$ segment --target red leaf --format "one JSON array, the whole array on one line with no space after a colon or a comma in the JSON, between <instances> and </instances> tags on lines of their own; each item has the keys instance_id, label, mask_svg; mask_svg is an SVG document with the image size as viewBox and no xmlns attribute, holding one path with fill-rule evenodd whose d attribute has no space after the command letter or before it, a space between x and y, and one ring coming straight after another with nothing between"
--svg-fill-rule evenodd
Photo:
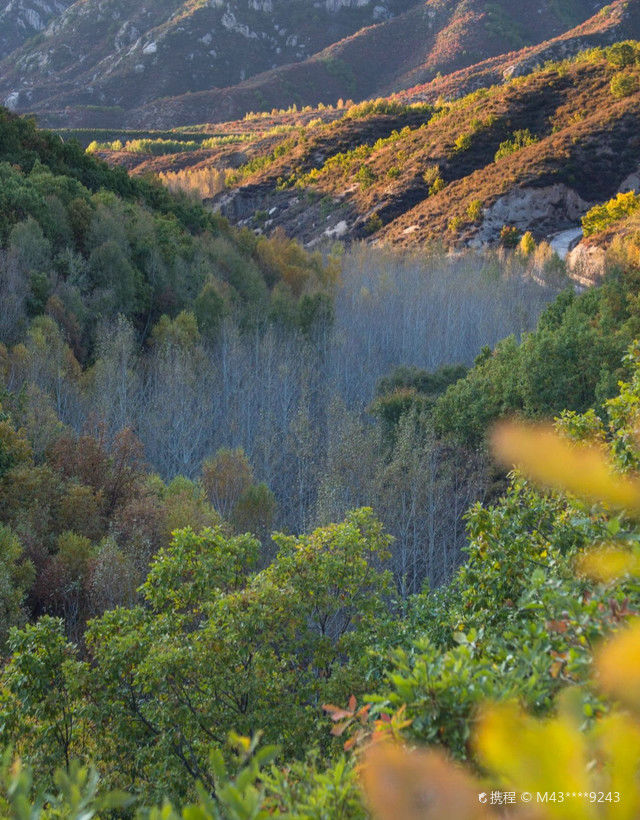
<instances>
[{"instance_id":1,"label":"red leaf","mask_svg":"<svg viewBox=\"0 0 640 820\"><path fill-rule=\"evenodd\" d=\"M551 665L550 673L553 678L557 678L563 666L563 661L556 661Z\"/></svg>"},{"instance_id":2,"label":"red leaf","mask_svg":"<svg viewBox=\"0 0 640 820\"><path fill-rule=\"evenodd\" d=\"M548 630L553 631L560 633L566 632L568 628L568 624L567 621L561 620L555 620L547 622L546 627Z\"/></svg>"},{"instance_id":3,"label":"red leaf","mask_svg":"<svg viewBox=\"0 0 640 820\"><path fill-rule=\"evenodd\" d=\"M341 736L351 723L351 720L345 720L344 722L334 725L331 730L331 734L335 736Z\"/></svg>"},{"instance_id":4,"label":"red leaf","mask_svg":"<svg viewBox=\"0 0 640 820\"><path fill-rule=\"evenodd\" d=\"M331 713L339 710L341 708L331 704L323 704L322 707L323 710L328 712Z\"/></svg>"}]
</instances>

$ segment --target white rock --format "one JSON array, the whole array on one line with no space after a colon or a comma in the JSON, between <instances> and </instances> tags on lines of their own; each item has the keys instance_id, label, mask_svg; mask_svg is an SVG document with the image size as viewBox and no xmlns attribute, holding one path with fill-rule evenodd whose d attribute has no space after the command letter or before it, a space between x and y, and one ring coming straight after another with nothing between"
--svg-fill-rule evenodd
<instances>
[{"instance_id":1,"label":"white rock","mask_svg":"<svg viewBox=\"0 0 640 820\"><path fill-rule=\"evenodd\" d=\"M155 54L157 51L157 43L152 41L143 47L142 53L146 55Z\"/></svg>"},{"instance_id":2,"label":"white rock","mask_svg":"<svg viewBox=\"0 0 640 820\"><path fill-rule=\"evenodd\" d=\"M4 105L10 110L15 110L17 106L20 94L20 92L16 91L11 93L4 99Z\"/></svg>"},{"instance_id":3,"label":"white rock","mask_svg":"<svg viewBox=\"0 0 640 820\"><path fill-rule=\"evenodd\" d=\"M578 227L554 234L548 237L549 244L561 259L565 259L569 253L578 243L582 237L583 233L582 228Z\"/></svg>"},{"instance_id":4,"label":"white rock","mask_svg":"<svg viewBox=\"0 0 640 820\"><path fill-rule=\"evenodd\" d=\"M347 232L348 228L348 224L344 219L335 225L334 228L329 228L324 231L324 235L328 237L337 238L344 236Z\"/></svg>"},{"instance_id":5,"label":"white rock","mask_svg":"<svg viewBox=\"0 0 640 820\"><path fill-rule=\"evenodd\" d=\"M582 215L589 209L591 203L585 202L574 190L563 184L559 183L541 188L521 188L513 190L498 199L489 207L484 210L483 222L475 237L482 243L493 242L499 237L502 226L507 225L514 226L524 231L528 230L551 231L555 225L561 226L569 222L577 223Z\"/></svg>"},{"instance_id":6,"label":"white rock","mask_svg":"<svg viewBox=\"0 0 640 820\"><path fill-rule=\"evenodd\" d=\"M621 184L619 190L622 193L626 193L633 190L636 193L640 192L640 165L636 170L626 177Z\"/></svg>"},{"instance_id":7,"label":"white rock","mask_svg":"<svg viewBox=\"0 0 640 820\"><path fill-rule=\"evenodd\" d=\"M31 9L25 9L25 18L27 22L31 27L37 31L41 31L45 27L41 17L35 10Z\"/></svg>"},{"instance_id":8,"label":"white rock","mask_svg":"<svg viewBox=\"0 0 640 820\"><path fill-rule=\"evenodd\" d=\"M232 31L241 35L248 39L257 39L258 35L250 30L248 26L244 24L238 23L234 14L228 9L227 9L222 17L221 22L222 24L227 30Z\"/></svg>"},{"instance_id":9,"label":"white rock","mask_svg":"<svg viewBox=\"0 0 640 820\"><path fill-rule=\"evenodd\" d=\"M336 12L343 8L359 8L370 4L371 0L325 0L325 7L330 12Z\"/></svg>"},{"instance_id":10,"label":"white rock","mask_svg":"<svg viewBox=\"0 0 640 820\"><path fill-rule=\"evenodd\" d=\"M588 246L581 242L569 253L566 260L567 270L570 276L582 287L590 287L597 283L605 273L605 261L606 255L604 249L598 246Z\"/></svg>"}]
</instances>

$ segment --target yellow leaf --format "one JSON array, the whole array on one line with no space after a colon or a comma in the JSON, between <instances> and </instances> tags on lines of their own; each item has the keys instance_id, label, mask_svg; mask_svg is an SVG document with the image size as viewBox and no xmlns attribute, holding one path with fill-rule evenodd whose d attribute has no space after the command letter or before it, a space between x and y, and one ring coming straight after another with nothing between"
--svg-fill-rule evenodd
<instances>
[{"instance_id":1,"label":"yellow leaf","mask_svg":"<svg viewBox=\"0 0 640 820\"><path fill-rule=\"evenodd\" d=\"M610 546L601 546L580 555L576 563L576 568L578 572L600 582L608 583L621 577L626 574L640 577L640 561L638 557L629 552L618 547Z\"/></svg>"},{"instance_id":2,"label":"yellow leaf","mask_svg":"<svg viewBox=\"0 0 640 820\"><path fill-rule=\"evenodd\" d=\"M506 422L497 425L493 432L492 443L495 456L507 467L515 466L532 479L547 486L562 489L594 502L603 502L616 508L640 511L640 482L615 474L602 448L591 445L576 445L559 436L548 425L528 425Z\"/></svg>"},{"instance_id":3,"label":"yellow leaf","mask_svg":"<svg viewBox=\"0 0 640 820\"><path fill-rule=\"evenodd\" d=\"M640 726L625 714L614 713L602 719L598 726L597 735L600 742L600 751L603 758L602 780L597 791L619 793L620 801L605 805L606 817L617 820L636 820L640 815L640 789L638 783L638 762L640 758Z\"/></svg>"},{"instance_id":4,"label":"yellow leaf","mask_svg":"<svg viewBox=\"0 0 640 820\"><path fill-rule=\"evenodd\" d=\"M500 779L501 783L520 793L557 792L583 793L589 790L588 768L589 756L585 738L574 721L567 715L544 721L537 720L525 714L515 705L491 706L480 718L475 737L475 745L480 763ZM597 816L593 807L580 803L580 813L576 815L576 804L568 801L545 808L544 816L572 820Z\"/></svg>"},{"instance_id":5,"label":"yellow leaf","mask_svg":"<svg viewBox=\"0 0 640 820\"><path fill-rule=\"evenodd\" d=\"M362 766L361 775L366 794L374 816L378 820L438 820L445 818L459 820L480 820L490 817L478 801L480 789L469 776L438 751L409 751L405 748L391 743L379 743L369 748Z\"/></svg>"},{"instance_id":6,"label":"yellow leaf","mask_svg":"<svg viewBox=\"0 0 640 820\"><path fill-rule=\"evenodd\" d=\"M635 619L628 628L621 631L601 649L596 660L596 667L599 674L599 680L603 689L627 705L640 711L640 619Z\"/></svg>"}]
</instances>

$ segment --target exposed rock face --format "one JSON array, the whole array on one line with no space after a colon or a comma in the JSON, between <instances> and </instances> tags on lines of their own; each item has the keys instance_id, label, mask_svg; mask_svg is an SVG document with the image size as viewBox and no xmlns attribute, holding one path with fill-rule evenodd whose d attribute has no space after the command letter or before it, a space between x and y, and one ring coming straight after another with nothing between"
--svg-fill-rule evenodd
<instances>
[{"instance_id":1,"label":"exposed rock face","mask_svg":"<svg viewBox=\"0 0 640 820\"><path fill-rule=\"evenodd\" d=\"M620 186L620 192L625 193L632 191L636 193L640 192L640 164L637 169L627 176L622 182Z\"/></svg>"},{"instance_id":2,"label":"exposed rock face","mask_svg":"<svg viewBox=\"0 0 640 820\"><path fill-rule=\"evenodd\" d=\"M9 0L9 2L0 2L0 60L19 47L27 40L45 29L51 20L60 14L71 4L71 0Z\"/></svg>"},{"instance_id":3,"label":"exposed rock face","mask_svg":"<svg viewBox=\"0 0 640 820\"><path fill-rule=\"evenodd\" d=\"M343 8L359 8L370 4L372 0L325 0L326 9L331 12L335 12Z\"/></svg>"},{"instance_id":4,"label":"exposed rock face","mask_svg":"<svg viewBox=\"0 0 640 820\"><path fill-rule=\"evenodd\" d=\"M585 202L575 191L563 184L556 184L551 186L536 188L518 188L499 198L495 203L485 210L483 222L474 239L474 244L492 243L499 239L501 229L505 225L511 225L523 230L530 230L535 233L545 235L559 230L574 227L584 213L591 207L591 203Z\"/></svg>"},{"instance_id":5,"label":"exposed rock face","mask_svg":"<svg viewBox=\"0 0 640 820\"><path fill-rule=\"evenodd\" d=\"M567 271L571 277L580 285L584 287L589 287L597 284L604 274L605 270L605 262L606 252L602 247L580 243L569 253L566 259Z\"/></svg>"},{"instance_id":6,"label":"exposed rock face","mask_svg":"<svg viewBox=\"0 0 640 820\"><path fill-rule=\"evenodd\" d=\"M596 244L588 240L575 244L570 248L566 258L567 270L571 277L582 286L587 287L594 285L601 279L605 271L606 245ZM631 191L640 192L640 165L638 168L626 177L619 186L619 191L623 193Z\"/></svg>"},{"instance_id":7,"label":"exposed rock face","mask_svg":"<svg viewBox=\"0 0 640 820\"><path fill-rule=\"evenodd\" d=\"M553 250L556 252L561 259L565 260L569 254L576 246L580 241L583 235L582 227L575 227L555 234L548 237L548 241Z\"/></svg>"}]
</instances>

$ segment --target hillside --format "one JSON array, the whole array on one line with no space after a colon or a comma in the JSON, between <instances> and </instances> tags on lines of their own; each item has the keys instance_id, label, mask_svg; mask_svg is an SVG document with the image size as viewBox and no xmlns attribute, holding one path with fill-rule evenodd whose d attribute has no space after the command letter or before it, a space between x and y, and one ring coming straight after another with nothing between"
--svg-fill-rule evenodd
<instances>
[{"instance_id":1,"label":"hillside","mask_svg":"<svg viewBox=\"0 0 640 820\"><path fill-rule=\"evenodd\" d=\"M529 43L538 43L564 31L577 22L581 22L604 4L572 2L562 4L526 0L516 8L504 0L489 4L479 0L446 0L442 3L429 0L390 20L365 29L300 63L283 67L253 78L234 87L158 102L133 113L130 119L131 124L145 127L206 120L221 121L242 115L247 110L267 110L289 104L314 105L319 102L330 103L341 97L358 100L381 95L416 82L410 73L422 66L433 78L503 52L507 48L518 48Z\"/></svg>"},{"instance_id":2,"label":"hillside","mask_svg":"<svg viewBox=\"0 0 640 820\"><path fill-rule=\"evenodd\" d=\"M444 76L434 77L429 65L418 66L400 78L394 90L405 89L398 96L404 100L425 100L434 101L443 96L447 98L461 96L480 88L502 83L514 77L525 75L549 61L556 61L569 58L589 48L607 46L616 42L637 37L640 30L640 5L634 0L615 0L578 25L539 43L516 50L511 50L462 69L452 71ZM509 42L505 39L504 44L509 47Z\"/></svg>"},{"instance_id":3,"label":"hillside","mask_svg":"<svg viewBox=\"0 0 640 820\"><path fill-rule=\"evenodd\" d=\"M227 190L219 194L213 204L235 222L268 232L278 227L310 244L329 238L372 238L406 245L437 238L449 244L484 244L498 241L504 225L531 232L539 239L578 225L587 208L614 195L638 168L638 128L640 117L637 62L620 69L620 53L615 49L587 53L573 60L557 63L450 103L407 105L382 100L354 107L334 122L315 122L267 141L261 151L259 141L241 147L246 163L227 178ZM630 92L612 89L612 83L629 76ZM171 168L171 157L156 161L156 169ZM638 45L631 48L631 62L637 61ZM200 166L206 166L207 159L199 157Z\"/></svg>"},{"instance_id":4,"label":"hillside","mask_svg":"<svg viewBox=\"0 0 640 820\"><path fill-rule=\"evenodd\" d=\"M83 363L92 357L100 324L126 317L143 343L160 317L173 317L188 308L197 333L214 334L225 316L233 314L239 322L264 322L273 309L272 300L287 314L287 321L297 327L299 300L304 301L305 322L313 324L316 313L322 312L322 296L332 278L323 260L305 254L297 243L280 238L273 242L233 228L224 219L181 195L174 195L156 181L131 178L123 168L112 168L85 153L76 142L67 142L0 108L0 285L9 290L0 325L8 342L22 335L31 318L45 313L54 315L63 327L74 357ZM296 259L296 287L292 290L285 285L292 259Z\"/></svg>"},{"instance_id":5,"label":"hillside","mask_svg":"<svg viewBox=\"0 0 640 820\"><path fill-rule=\"evenodd\" d=\"M232 85L271 67L301 60L366 25L407 9L415 0L383 0L379 3L330 0L321 4L306 0L216 0L212 3L157 0L134 8L117 0L81 0L62 12L36 40L27 43L0 64L0 98L16 110L44 111L69 106L82 109L87 118L103 115L122 126L123 113L157 98Z\"/></svg>"},{"instance_id":6,"label":"hillside","mask_svg":"<svg viewBox=\"0 0 640 820\"><path fill-rule=\"evenodd\" d=\"M0 96L16 110L36 112L45 124L165 128L194 122L231 120L249 111L332 102L341 97L359 100L415 84L415 71L422 77L448 73L504 52L553 38L592 15L604 2L569 0L526 0L517 7L505 0L487 4L482 0L398 0L382 3L316 2L310 15L308 0L265 2L194 4L156 1L129 14L113 0L106 4L92 0L72 5L36 42L27 44L0 65Z\"/></svg>"}]
</instances>

